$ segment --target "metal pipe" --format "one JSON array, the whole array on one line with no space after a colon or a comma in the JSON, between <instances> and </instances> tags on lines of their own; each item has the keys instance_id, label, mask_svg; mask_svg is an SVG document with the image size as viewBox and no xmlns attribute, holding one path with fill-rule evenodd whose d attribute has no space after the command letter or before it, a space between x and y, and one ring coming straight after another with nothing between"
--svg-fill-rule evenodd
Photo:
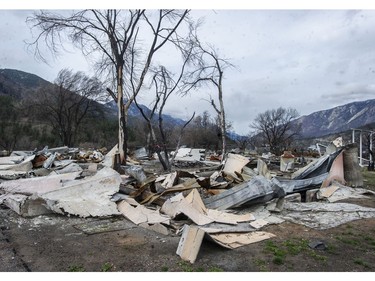
<instances>
[{"instance_id":1,"label":"metal pipe","mask_svg":"<svg viewBox=\"0 0 375 281\"><path fill-rule=\"evenodd\" d=\"M362 166L362 152L363 154L362 149L362 131L360 131L360 166Z\"/></svg>"}]
</instances>

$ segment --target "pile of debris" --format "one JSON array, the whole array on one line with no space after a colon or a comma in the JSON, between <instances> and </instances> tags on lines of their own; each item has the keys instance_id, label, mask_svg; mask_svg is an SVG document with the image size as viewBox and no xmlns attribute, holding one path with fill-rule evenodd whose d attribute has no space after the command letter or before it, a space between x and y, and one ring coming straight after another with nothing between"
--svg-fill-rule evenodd
<instances>
[{"instance_id":1,"label":"pile of debris","mask_svg":"<svg viewBox=\"0 0 375 281\"><path fill-rule=\"evenodd\" d=\"M198 255L201 244L205 237L224 247L232 249L276 236L261 230L266 225L280 223L287 220L323 229L355 219L375 217L375 209L340 203L333 203L343 198L352 197L374 196L373 192L360 188L364 182L360 172L354 144L343 147L333 146L326 154L292 173L293 157L290 153L284 153L278 171L270 171L266 163L267 159L261 157L251 158L238 154L228 153L225 162L215 161L205 161L204 151L183 149L175 155L178 161L192 161L201 163L196 169L177 169L171 173L163 174L147 171L143 167L147 166L147 154L143 150L136 153L138 161L130 161L123 167L121 174L114 170L114 159L117 153L116 145L110 152L99 151L83 152L65 147L25 153L17 152L10 156L0 158L0 204L4 204L24 217L53 213L86 217L123 216L135 224L166 235L181 235L176 253L183 259L194 263Z\"/></svg>"}]
</instances>

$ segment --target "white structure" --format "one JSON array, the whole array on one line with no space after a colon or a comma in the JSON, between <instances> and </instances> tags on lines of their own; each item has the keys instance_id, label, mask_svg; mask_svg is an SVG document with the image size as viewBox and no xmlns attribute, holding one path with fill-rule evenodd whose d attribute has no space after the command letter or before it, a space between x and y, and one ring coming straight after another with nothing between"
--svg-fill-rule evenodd
<instances>
[{"instance_id":1,"label":"white structure","mask_svg":"<svg viewBox=\"0 0 375 281\"><path fill-rule=\"evenodd\" d=\"M352 129L352 143L355 143L355 132L358 131L359 133L359 155L360 163L359 161L360 166L363 166L363 143L362 145L363 139L363 132L371 133L370 134L370 150L372 151L373 144L372 143L372 137L373 133L375 133L374 131L365 130L357 129ZM369 161L371 162L373 161L371 152L370 155Z\"/></svg>"}]
</instances>

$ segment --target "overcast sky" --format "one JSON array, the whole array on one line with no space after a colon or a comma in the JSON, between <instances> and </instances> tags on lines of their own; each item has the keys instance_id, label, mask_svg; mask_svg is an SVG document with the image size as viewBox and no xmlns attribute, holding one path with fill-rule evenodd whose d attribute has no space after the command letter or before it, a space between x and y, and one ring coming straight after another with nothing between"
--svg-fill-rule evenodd
<instances>
[{"instance_id":1,"label":"overcast sky","mask_svg":"<svg viewBox=\"0 0 375 281\"><path fill-rule=\"evenodd\" d=\"M307 115L311 113L355 101L360 101L375 98L375 10L368 8L364 10L351 9L330 9L323 7L319 9L294 9L293 7L285 9L250 9L246 8L236 9L223 9L219 7L207 8L192 8L192 17L206 17L200 32L202 40L215 45L221 57L227 58L236 68L226 70L224 83L224 100L227 119L233 123L234 129L238 134L247 134L250 130L249 125L259 113L282 106L296 108L301 115ZM34 11L3 7L0 11L1 42L0 47L0 68L16 69L32 73L50 81L54 80L59 70L66 67L90 73L90 66L81 54L67 53L49 65L36 61L31 53L27 52L24 40L32 40L32 35L24 20ZM166 112L176 117L186 118L194 112L201 114L205 109L214 114L208 103L204 100L207 96L193 94L181 101L181 98L170 100L167 106ZM140 101L147 105L150 101L145 97ZM24 7L28 9L34 9L29 6Z\"/></svg>"}]
</instances>

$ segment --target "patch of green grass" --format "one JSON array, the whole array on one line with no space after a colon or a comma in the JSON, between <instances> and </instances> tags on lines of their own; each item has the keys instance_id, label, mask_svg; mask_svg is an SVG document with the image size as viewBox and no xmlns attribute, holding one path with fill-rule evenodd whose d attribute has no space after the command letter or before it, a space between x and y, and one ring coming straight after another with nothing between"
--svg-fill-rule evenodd
<instances>
[{"instance_id":1,"label":"patch of green grass","mask_svg":"<svg viewBox=\"0 0 375 281\"><path fill-rule=\"evenodd\" d=\"M364 261L362 259L356 258L355 260L354 258L354 263L359 265L363 266L363 267L368 269L371 268L369 264L368 264Z\"/></svg>"},{"instance_id":2,"label":"patch of green grass","mask_svg":"<svg viewBox=\"0 0 375 281\"><path fill-rule=\"evenodd\" d=\"M368 172L367 168L362 170L363 179L366 184L367 187L375 187L375 172L369 171Z\"/></svg>"},{"instance_id":3,"label":"patch of green grass","mask_svg":"<svg viewBox=\"0 0 375 281\"><path fill-rule=\"evenodd\" d=\"M185 261L181 261L177 263L178 265L179 267L180 265L181 270L185 272L193 272L194 270L194 269L191 265L191 264Z\"/></svg>"},{"instance_id":4,"label":"patch of green grass","mask_svg":"<svg viewBox=\"0 0 375 281\"><path fill-rule=\"evenodd\" d=\"M327 261L327 257L322 255L317 254L315 251L310 249L308 252L309 256L310 256L315 259L315 260L320 261L326 262Z\"/></svg>"},{"instance_id":5,"label":"patch of green grass","mask_svg":"<svg viewBox=\"0 0 375 281\"><path fill-rule=\"evenodd\" d=\"M272 253L274 255L273 262L274 263L278 265L283 264L286 255L286 251L277 246L273 241L267 241L266 244L265 250Z\"/></svg>"},{"instance_id":6,"label":"patch of green grass","mask_svg":"<svg viewBox=\"0 0 375 281\"><path fill-rule=\"evenodd\" d=\"M107 262L103 264L101 268L101 272L106 272L110 271L113 267L113 264L112 264L108 262Z\"/></svg>"},{"instance_id":7,"label":"patch of green grass","mask_svg":"<svg viewBox=\"0 0 375 281\"><path fill-rule=\"evenodd\" d=\"M293 240L287 240L283 242L283 244L287 249L288 253L289 253L292 255L296 255L304 251L308 248L308 241L304 239L297 240L295 239Z\"/></svg>"},{"instance_id":8,"label":"patch of green grass","mask_svg":"<svg viewBox=\"0 0 375 281\"><path fill-rule=\"evenodd\" d=\"M275 256L272 261L274 264L278 265L282 265L284 262L284 256Z\"/></svg>"},{"instance_id":9,"label":"patch of green grass","mask_svg":"<svg viewBox=\"0 0 375 281\"><path fill-rule=\"evenodd\" d=\"M213 266L209 268L208 271L209 272L224 272L224 270L219 267Z\"/></svg>"},{"instance_id":10,"label":"patch of green grass","mask_svg":"<svg viewBox=\"0 0 375 281\"><path fill-rule=\"evenodd\" d=\"M336 255L338 254L337 249L337 247L332 245L327 245L326 252L327 250L327 253L331 254Z\"/></svg>"},{"instance_id":11,"label":"patch of green grass","mask_svg":"<svg viewBox=\"0 0 375 281\"><path fill-rule=\"evenodd\" d=\"M82 265L71 265L70 267L69 265L68 271L71 272L83 272L87 271L85 269Z\"/></svg>"},{"instance_id":12,"label":"patch of green grass","mask_svg":"<svg viewBox=\"0 0 375 281\"><path fill-rule=\"evenodd\" d=\"M168 272L169 270L170 269L166 266L162 266L161 269L162 272Z\"/></svg>"},{"instance_id":13,"label":"patch of green grass","mask_svg":"<svg viewBox=\"0 0 375 281\"><path fill-rule=\"evenodd\" d=\"M352 238L350 238L339 236L337 237L336 238L336 239L344 243L350 245L357 246L361 243L357 240Z\"/></svg>"},{"instance_id":14,"label":"patch of green grass","mask_svg":"<svg viewBox=\"0 0 375 281\"><path fill-rule=\"evenodd\" d=\"M266 262L265 260L259 259L255 259L254 261L255 265L259 268L260 271L267 271Z\"/></svg>"}]
</instances>

